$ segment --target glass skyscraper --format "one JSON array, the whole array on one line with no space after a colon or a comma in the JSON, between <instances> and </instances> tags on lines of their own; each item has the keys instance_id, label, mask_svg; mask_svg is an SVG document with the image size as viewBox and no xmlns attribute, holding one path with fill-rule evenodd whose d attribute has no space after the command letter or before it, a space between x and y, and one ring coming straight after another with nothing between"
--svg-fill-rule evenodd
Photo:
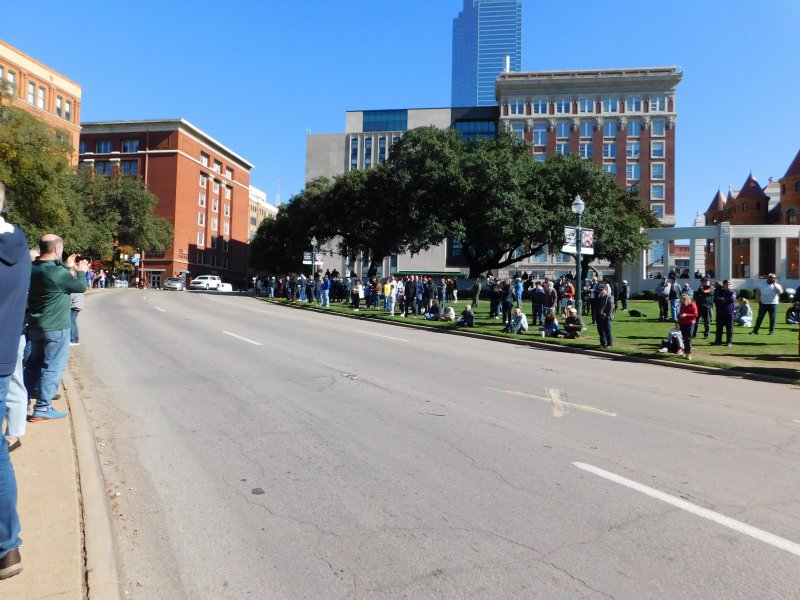
<instances>
[{"instance_id":1,"label":"glass skyscraper","mask_svg":"<svg viewBox=\"0 0 800 600\"><path fill-rule=\"evenodd\" d=\"M510 71L521 71L522 0L464 0L464 7L453 23L452 78L452 107L495 105L495 80L503 70L505 57L510 56Z\"/></svg>"}]
</instances>

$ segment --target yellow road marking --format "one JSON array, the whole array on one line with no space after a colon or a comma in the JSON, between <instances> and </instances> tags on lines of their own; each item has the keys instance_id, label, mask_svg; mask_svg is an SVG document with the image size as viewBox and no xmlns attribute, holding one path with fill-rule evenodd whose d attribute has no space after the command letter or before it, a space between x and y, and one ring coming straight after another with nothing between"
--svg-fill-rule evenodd
<instances>
[{"instance_id":1,"label":"yellow road marking","mask_svg":"<svg viewBox=\"0 0 800 600\"><path fill-rule=\"evenodd\" d=\"M564 415L564 407L572 408L606 416L617 417L616 413L597 407L590 405L571 402L561 399L560 391L556 389L549 389L550 396L541 396L515 390L506 390L494 388L488 388L488 389L515 396L531 398L554 404L553 405L553 416L560 417Z\"/></svg>"}]
</instances>

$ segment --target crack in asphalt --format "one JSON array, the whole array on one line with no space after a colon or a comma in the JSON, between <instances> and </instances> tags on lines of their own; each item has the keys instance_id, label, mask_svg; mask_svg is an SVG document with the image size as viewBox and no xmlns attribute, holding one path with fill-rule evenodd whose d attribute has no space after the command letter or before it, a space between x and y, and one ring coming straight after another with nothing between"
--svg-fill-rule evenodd
<instances>
[{"instance_id":1,"label":"crack in asphalt","mask_svg":"<svg viewBox=\"0 0 800 600\"><path fill-rule=\"evenodd\" d=\"M445 439L440 437L435 439L444 443L452 449L471 461L471 467L478 471L483 471L492 473L504 483L510 487L519 491L527 492L531 492L530 489L518 486L509 481L503 474L493 468L480 466L476 463L476 459L463 450L459 448L452 443Z\"/></svg>"}]
</instances>

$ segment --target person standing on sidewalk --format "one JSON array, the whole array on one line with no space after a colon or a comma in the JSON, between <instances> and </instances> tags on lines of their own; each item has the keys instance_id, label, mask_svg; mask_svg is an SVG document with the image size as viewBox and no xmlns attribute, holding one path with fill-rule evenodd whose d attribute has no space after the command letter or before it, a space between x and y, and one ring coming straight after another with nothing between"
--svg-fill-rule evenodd
<instances>
[{"instance_id":1,"label":"person standing on sidewalk","mask_svg":"<svg viewBox=\"0 0 800 600\"><path fill-rule=\"evenodd\" d=\"M758 316L753 330L751 334L757 335L765 315L768 314L770 322L769 331L769 335L773 335L777 314L777 310L780 299L780 295L783 291L783 287L778 283L775 274L771 273L767 277L766 281L761 283L757 289L759 303Z\"/></svg>"},{"instance_id":2,"label":"person standing on sidewalk","mask_svg":"<svg viewBox=\"0 0 800 600\"><path fill-rule=\"evenodd\" d=\"M68 257L65 265L61 260L63 249L63 239L53 234L47 234L41 238L39 245L40 254L32 266L28 301L29 311L28 335L31 343L31 352L24 369L24 377L29 396L35 392L38 397L32 414L28 419L30 423L66 417L66 413L52 408L52 402L60 384L68 359L70 336L70 293L83 293L86 288L85 274L89 267L87 259L75 263L75 254Z\"/></svg>"},{"instance_id":3,"label":"person standing on sidewalk","mask_svg":"<svg viewBox=\"0 0 800 600\"><path fill-rule=\"evenodd\" d=\"M0 415L5 415L7 394L11 380L19 359L18 349L24 318L26 299L30 282L31 263L26 237L20 229L8 224L0 215L0 302ZM0 445L0 580L12 577L23 570L19 548L21 544L19 519L16 507L17 491L15 475L9 456L9 446L3 441ZM0 183L0 210L4 205L5 187Z\"/></svg>"}]
</instances>

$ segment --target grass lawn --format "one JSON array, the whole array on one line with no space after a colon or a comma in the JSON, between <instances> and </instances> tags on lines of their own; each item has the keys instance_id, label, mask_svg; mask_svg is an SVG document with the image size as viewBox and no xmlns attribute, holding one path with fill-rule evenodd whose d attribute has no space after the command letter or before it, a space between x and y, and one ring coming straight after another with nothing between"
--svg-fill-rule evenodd
<instances>
[{"instance_id":1,"label":"grass lawn","mask_svg":"<svg viewBox=\"0 0 800 600\"><path fill-rule=\"evenodd\" d=\"M764 321L758 335L748 335L752 328L734 327L733 346L713 346L716 324L712 323L709 339L702 338L703 325L699 327L698 337L693 340L692 363L798 380L798 326L785 324L785 312L788 304L780 304L774 336L768 336L768 316ZM648 316L636 319L620 309L616 314L612 326L614 348L602 351L610 353L651 358L664 361L688 362L685 358L672 355L655 353L660 341L665 338L672 325L658 321L658 306L656 301L630 301L628 309L635 309ZM459 328L468 331L505 338L527 339L539 343L600 350L598 334L589 317L583 317L587 327L582 338L577 340L566 340L539 337L537 328L532 327L529 334L519 335L502 333L502 321L488 318L489 303L487 299L476 308L475 328ZM361 319L412 323L417 326L455 328L451 323L426 321L422 318L391 316L382 310L361 308L359 312L354 312L349 304L331 303L331 307L325 309L299 302L294 305L301 308L340 313ZM453 305L457 317L468 302L461 301ZM523 308L530 320L531 305L528 301ZM753 312L757 316L757 302L751 301ZM268 299L272 303L285 304L285 300Z\"/></svg>"}]
</instances>

